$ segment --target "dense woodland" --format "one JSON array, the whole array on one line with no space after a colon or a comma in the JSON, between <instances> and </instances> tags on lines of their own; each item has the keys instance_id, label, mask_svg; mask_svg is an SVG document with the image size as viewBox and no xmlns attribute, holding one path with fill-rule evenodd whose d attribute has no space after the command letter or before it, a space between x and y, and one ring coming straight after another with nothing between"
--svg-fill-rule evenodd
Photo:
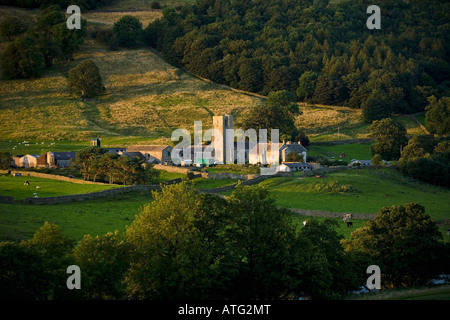
<instances>
[{"instance_id":1,"label":"dense woodland","mask_svg":"<svg viewBox=\"0 0 450 320\"><path fill-rule=\"evenodd\" d=\"M197 5L184 7L178 12L170 8L163 9L163 18L150 24L145 30L147 43L163 52L171 63L182 66L194 74L237 88L263 94L273 91L286 90L297 93L299 100L320 104L343 105L361 109L373 99L381 97L388 102L386 106L396 113L410 113L424 110L429 96L434 95L438 98L449 95L450 66L449 61L449 25L450 3L438 0L426 1L412 0L407 2L381 0L376 3L381 9L381 30L370 30L365 26L369 15L366 11L370 1L343 1L333 5L326 0L291 0L275 1L253 0L234 1L226 0L198 0Z\"/></svg>"},{"instance_id":2,"label":"dense woodland","mask_svg":"<svg viewBox=\"0 0 450 320\"><path fill-rule=\"evenodd\" d=\"M431 95L438 99L448 97L450 92L449 3L441 0L423 1L380 1L376 4L381 8L381 29L369 30L366 26L368 1L342 1L330 5L328 0L280 1L246 0L242 1L220 0L198 0L195 5L185 5L177 10L169 7L163 8L163 17L143 29L139 21L131 16L124 17L106 37L112 48L149 45L163 52L171 64L183 67L194 74L240 89L267 95L271 92L285 90L296 93L298 100L317 104L340 105L363 109L367 123L398 113L412 113L426 110ZM70 32L65 26L65 16L54 12L67 6L67 1L19 0L12 4L19 6L46 8L34 26L23 26L12 17L5 25L18 27L2 27L2 36L10 42L3 54L2 65L6 78L23 78L39 76L41 70L60 60L70 59L86 34L84 20L82 30ZM70 2L79 5L85 10L109 4L113 1L83 1ZM16 66L25 64L26 68Z\"/></svg>"},{"instance_id":3,"label":"dense woodland","mask_svg":"<svg viewBox=\"0 0 450 320\"><path fill-rule=\"evenodd\" d=\"M7 17L0 25L0 35L8 40L5 50L1 54L1 64L3 76L7 79L36 78L40 76L43 70L61 62L73 59L73 55L79 48L86 33L86 21L82 20L82 25L80 30L70 30L67 28L65 15L61 10L60 6L56 5L51 5L42 10L36 21L25 23L14 16Z\"/></svg>"}]
</instances>

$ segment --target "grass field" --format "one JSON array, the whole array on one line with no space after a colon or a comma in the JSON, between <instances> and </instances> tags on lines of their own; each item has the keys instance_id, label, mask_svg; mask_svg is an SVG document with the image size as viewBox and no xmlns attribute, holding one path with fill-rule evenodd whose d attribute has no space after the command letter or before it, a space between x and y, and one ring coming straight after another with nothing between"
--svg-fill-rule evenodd
<instances>
[{"instance_id":1,"label":"grass field","mask_svg":"<svg viewBox=\"0 0 450 320\"><path fill-rule=\"evenodd\" d=\"M426 116L426 114L424 113L422 113L418 115L415 115L416 119L424 126L426 126L426 120L425 122Z\"/></svg>"},{"instance_id":2,"label":"grass field","mask_svg":"<svg viewBox=\"0 0 450 320\"><path fill-rule=\"evenodd\" d=\"M63 181L47 179L29 176L16 177L9 175L0 175L0 195L12 196L17 200L23 199L29 197L33 197L34 192L40 197L47 197L85 193L101 191L103 190L121 187L116 185L106 185L80 184ZM25 180L29 182L29 185L24 185Z\"/></svg>"},{"instance_id":3,"label":"grass field","mask_svg":"<svg viewBox=\"0 0 450 320\"><path fill-rule=\"evenodd\" d=\"M334 145L318 145L312 144L307 148L309 156L324 156L328 158L334 158L339 161L341 153L345 152L346 156L343 161L349 162L353 159L365 160L369 160L373 157L370 152L370 144L356 144Z\"/></svg>"},{"instance_id":4,"label":"grass field","mask_svg":"<svg viewBox=\"0 0 450 320\"><path fill-rule=\"evenodd\" d=\"M213 179L200 178L193 180L193 183L196 188L201 189L211 189L229 185L231 185L237 182L237 180L231 179Z\"/></svg>"},{"instance_id":5,"label":"grass field","mask_svg":"<svg viewBox=\"0 0 450 320\"><path fill-rule=\"evenodd\" d=\"M349 235L358 228L363 227L367 220L356 219L352 220L353 224L353 227L347 227L346 223L342 222L342 220L341 219L331 218L331 220L337 221L338 225L335 229L337 233L341 235L345 238L347 239L351 236ZM330 218L317 217L311 216L302 216L297 214L293 214L292 218L295 225L298 231L301 227L304 221L313 220L321 222L325 220L326 219L330 219Z\"/></svg>"},{"instance_id":6,"label":"grass field","mask_svg":"<svg viewBox=\"0 0 450 320\"><path fill-rule=\"evenodd\" d=\"M345 298L348 300L450 300L450 285L440 285L438 286L429 287L407 288L393 289L381 290L376 293L371 293L356 295L351 295Z\"/></svg>"},{"instance_id":7,"label":"grass field","mask_svg":"<svg viewBox=\"0 0 450 320\"><path fill-rule=\"evenodd\" d=\"M382 169L367 168L361 169L345 170L327 174L323 178L309 177L296 177L290 178L280 177L267 179L261 183L276 196L278 206L302 209L320 210L332 212L355 213L377 213L383 206L400 205L409 202L416 202L424 206L427 214L437 221L450 217L450 191L423 183L404 176L395 170L386 168ZM326 186L337 181L337 186L345 189L349 185L353 191L341 192L326 191Z\"/></svg>"},{"instance_id":8,"label":"grass field","mask_svg":"<svg viewBox=\"0 0 450 320\"><path fill-rule=\"evenodd\" d=\"M206 169L210 173L221 173L226 172L240 174L259 174L260 172L259 167L251 165L252 166L244 166L236 164L226 164L222 165L217 165L214 167L210 167Z\"/></svg>"},{"instance_id":9,"label":"grass field","mask_svg":"<svg viewBox=\"0 0 450 320\"><path fill-rule=\"evenodd\" d=\"M56 224L60 226L63 234L75 240L79 240L86 234L90 234L93 236L102 235L108 232L118 230L121 232L125 231L125 226L130 225L141 207L152 200L150 192L142 192L140 193L126 194L112 198L108 198L62 204L50 205L0 204L0 241L10 240L17 241L24 239L30 239L33 235L35 231L47 221Z\"/></svg>"},{"instance_id":10,"label":"grass field","mask_svg":"<svg viewBox=\"0 0 450 320\"><path fill-rule=\"evenodd\" d=\"M440 220L447 218L449 209L448 192L399 177L390 170L380 170L373 172L369 169L347 171L334 174L320 180L338 180L341 184L348 183L348 179L352 179L354 188L362 189L367 187L371 189L358 194L359 198L354 195L311 191L310 187L317 183L315 178L307 178L300 180L296 178L274 178L266 180L263 184L267 186L271 192L277 194L277 205L298 208L317 209L338 212L342 210L346 212L376 212L382 207L412 201L416 201L422 204L433 219ZM0 204L0 240L17 240L30 238L36 230L46 221L52 222L60 225L64 234L76 240L81 238L84 234L99 235L115 230L124 231L126 225L130 225L142 205L152 201L150 192L140 192L115 197L63 204L49 205ZM237 181L231 179L219 180L211 180L200 178L193 180L196 187L202 189L208 189L232 184ZM335 219L338 223L337 232L348 238L351 232L364 225L366 221L353 219L354 228L347 228L340 219ZM325 218L313 217L307 217L293 214L293 221L298 228L304 220L311 219L323 220ZM444 241L450 242L450 237L446 233L448 226L443 225L439 227L444 236ZM387 190L395 195L402 194L403 198L386 196ZM22 188L23 184L17 184L15 194L20 194ZM175 178L174 174L168 174L161 179ZM383 178L390 178L391 182L382 182ZM363 197L366 192L373 195ZM390 185L390 190L385 186Z\"/></svg>"},{"instance_id":11,"label":"grass field","mask_svg":"<svg viewBox=\"0 0 450 320\"><path fill-rule=\"evenodd\" d=\"M84 234L99 235L115 230L124 231L126 225L131 224L135 216L143 205L152 201L151 192L136 192L110 198L106 198L61 204L49 205L0 204L0 241L8 240L17 241L23 239L29 239L40 226L46 221L58 224L65 235L76 240L81 239ZM119 186L97 185L86 185L32 177L22 177L0 176L0 195L11 195L17 200L33 196L34 191L41 197L91 192ZM236 180L229 179L219 180L199 179L192 180L197 189L208 189L233 184ZM161 171L160 182L185 176L186 175ZM25 180L30 181L30 186L22 185ZM35 189L36 185L40 185L40 189Z\"/></svg>"}]
</instances>

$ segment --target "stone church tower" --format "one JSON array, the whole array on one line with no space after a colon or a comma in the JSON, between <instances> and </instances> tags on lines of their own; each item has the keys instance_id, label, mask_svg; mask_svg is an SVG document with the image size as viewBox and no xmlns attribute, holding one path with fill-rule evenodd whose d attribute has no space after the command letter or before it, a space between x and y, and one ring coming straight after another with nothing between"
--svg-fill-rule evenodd
<instances>
[{"instance_id":1,"label":"stone church tower","mask_svg":"<svg viewBox=\"0 0 450 320\"><path fill-rule=\"evenodd\" d=\"M227 142L226 135L226 129L233 129L233 115L227 114L223 116L213 116L213 129L214 129L221 133L219 138L213 137L212 142L214 147L215 157L215 161L221 163L226 163L226 153L227 155L226 146ZM231 142L230 146L234 147L234 142Z\"/></svg>"}]
</instances>

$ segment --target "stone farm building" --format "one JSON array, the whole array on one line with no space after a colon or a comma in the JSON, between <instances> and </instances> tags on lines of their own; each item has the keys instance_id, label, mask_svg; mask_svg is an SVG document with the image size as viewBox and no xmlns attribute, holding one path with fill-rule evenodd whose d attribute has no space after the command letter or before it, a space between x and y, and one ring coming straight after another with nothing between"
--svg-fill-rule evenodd
<instances>
[{"instance_id":1,"label":"stone farm building","mask_svg":"<svg viewBox=\"0 0 450 320\"><path fill-rule=\"evenodd\" d=\"M76 154L75 152L53 152L49 151L49 152L42 154L37 160L37 167L57 167L61 168L68 167L71 163L71 162L75 160Z\"/></svg>"},{"instance_id":2,"label":"stone farm building","mask_svg":"<svg viewBox=\"0 0 450 320\"><path fill-rule=\"evenodd\" d=\"M57 167L61 168L68 167L75 158L76 152L53 152L49 151L49 152L39 155L32 154L22 155L13 155L11 165L18 168L29 168L52 167Z\"/></svg>"},{"instance_id":3,"label":"stone farm building","mask_svg":"<svg viewBox=\"0 0 450 320\"><path fill-rule=\"evenodd\" d=\"M140 146L132 146L126 149L126 153L132 153L130 152L137 153L135 152L141 153L144 159L148 162L155 162L159 164L171 164L172 162L171 157L172 147L167 145L144 145Z\"/></svg>"},{"instance_id":4,"label":"stone farm building","mask_svg":"<svg viewBox=\"0 0 450 320\"><path fill-rule=\"evenodd\" d=\"M17 167L30 168L37 167L37 160L40 156L41 155L32 154L28 154L26 155L16 155L12 157L12 161L11 163L13 167Z\"/></svg>"}]
</instances>

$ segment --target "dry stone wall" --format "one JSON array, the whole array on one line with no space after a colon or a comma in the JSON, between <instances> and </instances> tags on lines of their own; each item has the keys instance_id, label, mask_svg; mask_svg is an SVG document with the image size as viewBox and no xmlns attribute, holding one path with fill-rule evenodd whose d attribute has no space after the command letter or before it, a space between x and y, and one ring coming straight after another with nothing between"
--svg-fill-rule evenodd
<instances>
[{"instance_id":1,"label":"dry stone wall","mask_svg":"<svg viewBox=\"0 0 450 320\"><path fill-rule=\"evenodd\" d=\"M51 197L33 198L25 198L24 201L25 204L34 204L39 205L52 204L56 204L89 200L100 198L115 196L132 192L136 192L156 190L160 190L160 185L137 185L135 186L131 186L112 189L105 190L101 191L82 194L68 195Z\"/></svg>"},{"instance_id":2,"label":"dry stone wall","mask_svg":"<svg viewBox=\"0 0 450 320\"><path fill-rule=\"evenodd\" d=\"M96 182L83 180L75 178L70 178L65 176L50 174L43 173L31 171L16 171L4 170L0 170L0 174L6 174L10 173L12 175L19 173L24 177L29 176L42 178L56 180L69 182L81 184L91 184L102 185L106 185L108 184Z\"/></svg>"},{"instance_id":3,"label":"dry stone wall","mask_svg":"<svg viewBox=\"0 0 450 320\"><path fill-rule=\"evenodd\" d=\"M318 217L337 218L342 218L347 214L351 214L353 219L358 219L369 220L375 218L376 214L372 213L341 213L322 211L318 210L298 209L290 208L291 211L297 214L304 216L314 216Z\"/></svg>"}]
</instances>

